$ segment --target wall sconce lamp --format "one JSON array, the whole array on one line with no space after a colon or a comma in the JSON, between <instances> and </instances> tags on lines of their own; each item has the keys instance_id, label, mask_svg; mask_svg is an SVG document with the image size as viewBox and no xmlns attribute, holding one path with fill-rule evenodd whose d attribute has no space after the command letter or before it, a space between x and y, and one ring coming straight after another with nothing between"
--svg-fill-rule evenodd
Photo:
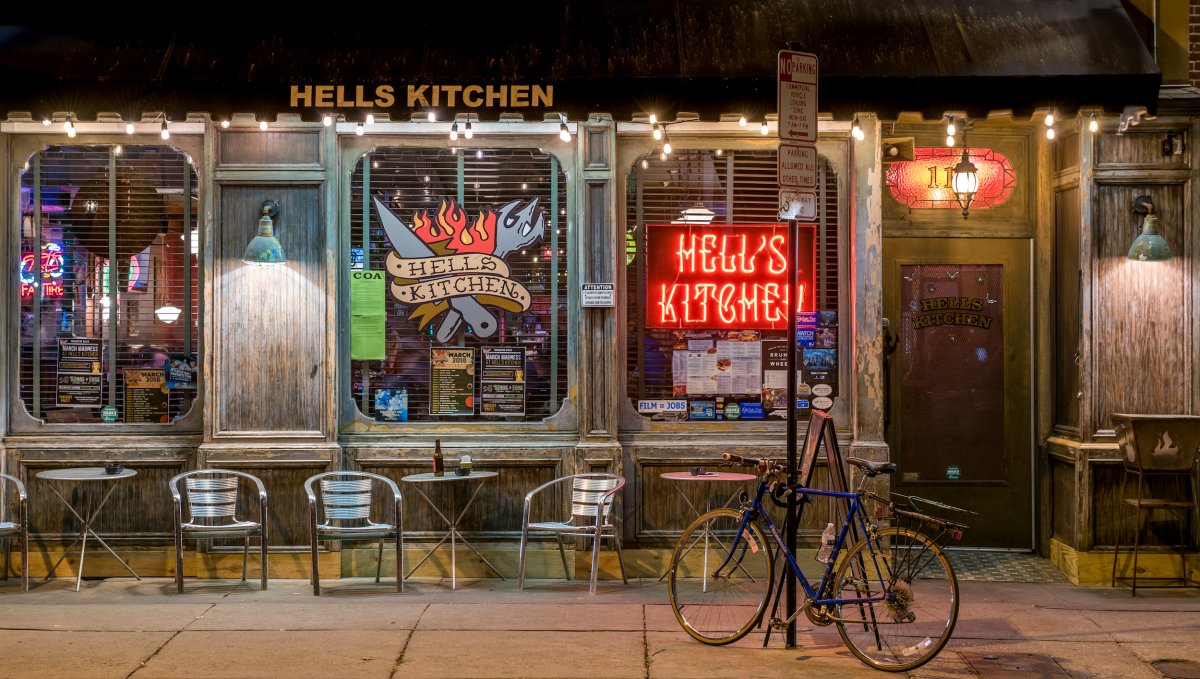
<instances>
[{"instance_id":1,"label":"wall sconce lamp","mask_svg":"<svg viewBox=\"0 0 1200 679\"><path fill-rule=\"evenodd\" d=\"M262 215L258 225L257 234L248 245L242 258L244 262L261 266L268 266L286 262L283 248L279 240L275 238L272 217L278 217L279 205L275 200L266 200L262 206Z\"/></svg>"},{"instance_id":2,"label":"wall sconce lamp","mask_svg":"<svg viewBox=\"0 0 1200 679\"><path fill-rule=\"evenodd\" d=\"M1172 255L1169 245L1159 233L1158 228L1158 220L1151 198L1145 194L1135 199L1133 209L1135 214L1142 215L1141 233L1134 240L1127 254L1128 259L1139 261L1164 261L1170 259Z\"/></svg>"}]
</instances>

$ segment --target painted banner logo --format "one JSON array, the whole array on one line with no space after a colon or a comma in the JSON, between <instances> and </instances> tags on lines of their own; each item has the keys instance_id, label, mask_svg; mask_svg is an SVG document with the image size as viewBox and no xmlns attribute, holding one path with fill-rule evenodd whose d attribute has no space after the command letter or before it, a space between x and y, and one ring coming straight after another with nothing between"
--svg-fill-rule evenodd
<instances>
[{"instance_id":1,"label":"painted banner logo","mask_svg":"<svg viewBox=\"0 0 1200 679\"><path fill-rule=\"evenodd\" d=\"M513 201L497 209L480 210L473 219L452 199L443 199L433 217L425 210L414 213L411 228L387 208L380 199L374 198L374 204L393 248L386 258L386 268L392 279L389 292L395 299L413 308L408 318L416 319L421 330L440 319L434 336L440 342L449 342L465 320L471 332L482 338L491 337L499 327L491 307L519 313L529 308L532 300L528 289L513 278L504 257L544 238L546 222L535 198L527 202Z\"/></svg>"}]
</instances>

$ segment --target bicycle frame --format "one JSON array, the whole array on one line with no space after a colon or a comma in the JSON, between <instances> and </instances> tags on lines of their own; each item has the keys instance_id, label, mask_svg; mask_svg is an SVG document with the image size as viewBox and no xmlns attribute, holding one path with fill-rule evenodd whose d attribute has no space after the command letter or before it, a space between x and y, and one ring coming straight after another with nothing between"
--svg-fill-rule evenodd
<instances>
[{"instance_id":1,"label":"bicycle frame","mask_svg":"<svg viewBox=\"0 0 1200 679\"><path fill-rule=\"evenodd\" d=\"M861 497L859 492L830 491L797 486L790 489L803 497L811 495L845 499L849 501L849 509L837 535L830 558L818 588L814 590L803 570L789 550L775 523L763 509L762 498L769 486L766 476L760 480L753 500L748 508L743 507L742 517L726 558L714 571L719 572L726 568L738 553L747 524L757 516L762 517L779 551L784 557L793 574L798 580L809 600L809 605L836 605L869 603L881 601L887 597L889 589L873 545L869 540L867 545L878 579L881 595L873 597L841 598L821 598L818 593L828 591L837 561L852 526L856 526L866 537L868 526L860 511ZM786 571L781 573L781 583Z\"/></svg>"}]
</instances>

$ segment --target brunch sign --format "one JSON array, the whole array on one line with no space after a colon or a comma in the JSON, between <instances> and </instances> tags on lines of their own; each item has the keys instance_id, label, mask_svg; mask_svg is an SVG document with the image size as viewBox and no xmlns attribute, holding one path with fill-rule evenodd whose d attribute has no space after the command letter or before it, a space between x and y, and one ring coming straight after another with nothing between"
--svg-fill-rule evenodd
<instances>
[{"instance_id":1,"label":"brunch sign","mask_svg":"<svg viewBox=\"0 0 1200 679\"><path fill-rule=\"evenodd\" d=\"M788 316L788 253L786 224L695 225L691 224L650 224L647 228L647 328L786 329ZM795 259L800 281L797 304L797 311L813 311L814 228L801 224Z\"/></svg>"}]
</instances>

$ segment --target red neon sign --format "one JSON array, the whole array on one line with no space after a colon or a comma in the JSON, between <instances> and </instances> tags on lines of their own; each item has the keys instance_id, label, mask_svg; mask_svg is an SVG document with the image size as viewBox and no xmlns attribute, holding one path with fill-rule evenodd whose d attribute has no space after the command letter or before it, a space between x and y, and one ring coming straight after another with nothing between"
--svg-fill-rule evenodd
<instances>
[{"instance_id":1,"label":"red neon sign","mask_svg":"<svg viewBox=\"0 0 1200 679\"><path fill-rule=\"evenodd\" d=\"M64 288L61 278L64 274L62 245L54 242L43 243L40 266L42 275L43 298L57 298L64 296ZM36 293L37 276L35 270L35 255L31 252L23 255L20 268L20 295L22 299L32 299Z\"/></svg>"},{"instance_id":2,"label":"red neon sign","mask_svg":"<svg viewBox=\"0 0 1200 679\"><path fill-rule=\"evenodd\" d=\"M915 160L891 163L887 168L885 181L893 199L907 207L919 209L961 209L952 190L953 167L961 160L962 149L954 147L917 147L914 152ZM992 149L971 147L967 155L977 169L978 187L970 209L998 207L1010 198L1015 184L1015 176L1011 162L1006 156Z\"/></svg>"},{"instance_id":3,"label":"red neon sign","mask_svg":"<svg viewBox=\"0 0 1200 679\"><path fill-rule=\"evenodd\" d=\"M737 225L651 224L647 226L647 328L785 329L788 320L787 229L785 224ZM815 267L814 226L800 225L797 253L800 283L798 311L815 311L812 293Z\"/></svg>"}]
</instances>

